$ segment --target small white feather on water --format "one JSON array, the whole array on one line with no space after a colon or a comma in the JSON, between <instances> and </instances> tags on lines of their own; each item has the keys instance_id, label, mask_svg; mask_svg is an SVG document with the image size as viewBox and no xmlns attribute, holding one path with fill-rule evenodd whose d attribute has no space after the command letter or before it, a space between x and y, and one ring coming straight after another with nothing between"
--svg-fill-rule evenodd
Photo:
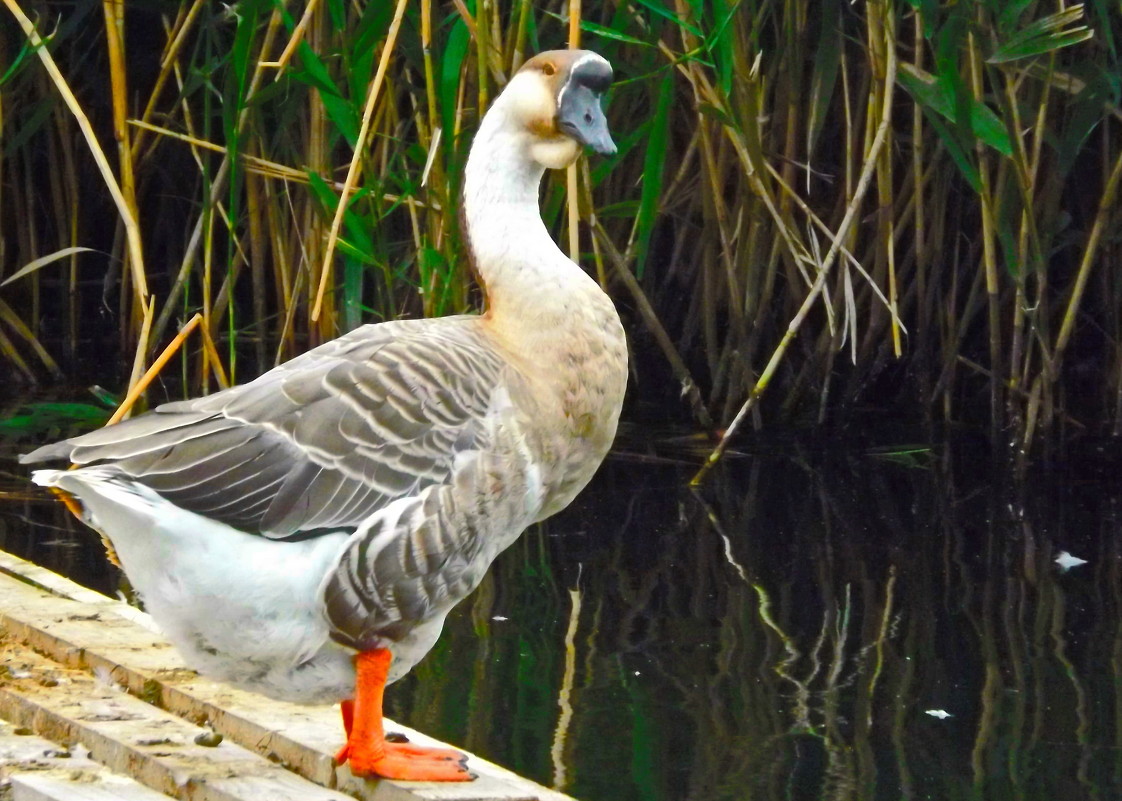
<instances>
[{"instance_id":1,"label":"small white feather on water","mask_svg":"<svg viewBox=\"0 0 1122 801\"><path fill-rule=\"evenodd\" d=\"M925 711L925 714L935 717L941 720L944 720L953 716L953 714L941 709L931 709Z\"/></svg>"},{"instance_id":2,"label":"small white feather on water","mask_svg":"<svg viewBox=\"0 0 1122 801\"><path fill-rule=\"evenodd\" d=\"M1058 556L1054 561L1065 572L1073 568L1087 563L1087 560L1082 559L1075 556L1066 551L1061 551Z\"/></svg>"}]
</instances>

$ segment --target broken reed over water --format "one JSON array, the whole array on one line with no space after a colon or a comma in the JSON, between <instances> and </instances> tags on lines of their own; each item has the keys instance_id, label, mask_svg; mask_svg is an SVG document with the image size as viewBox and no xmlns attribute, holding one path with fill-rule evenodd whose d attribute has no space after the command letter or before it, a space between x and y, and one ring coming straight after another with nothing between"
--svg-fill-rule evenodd
<instances>
[{"instance_id":1,"label":"broken reed over water","mask_svg":"<svg viewBox=\"0 0 1122 801\"><path fill-rule=\"evenodd\" d=\"M1046 3L804 0L643 0L607 3L583 2L582 44L607 55L618 71L607 109L621 151L579 167L580 259L607 287L625 315L637 362L628 417L685 422L710 432L725 427L753 391L761 395L748 420L758 424L842 422L871 406L940 430L963 422L1017 453L1059 432L1118 435L1122 426L1122 288L1119 185L1122 162L1118 8L1105 0L1060 9ZM555 0L359 3L334 0L284 7L269 0L65 4L4 0L0 44L0 278L52 253L61 256L0 290L0 363L20 383L45 382L56 372L123 391L187 319L200 312L204 323L165 371L179 391L195 394L237 381L366 321L477 308L457 216L459 180L479 114L529 52L566 44L569 5ZM19 8L33 20L121 190L117 205L55 77L14 21ZM323 269L330 229L373 83L383 61L386 67L361 148L361 169L326 276ZM560 242L568 243L565 179L558 174L544 188L543 213ZM312 313L321 284L325 290L318 320Z\"/></svg>"}]
</instances>

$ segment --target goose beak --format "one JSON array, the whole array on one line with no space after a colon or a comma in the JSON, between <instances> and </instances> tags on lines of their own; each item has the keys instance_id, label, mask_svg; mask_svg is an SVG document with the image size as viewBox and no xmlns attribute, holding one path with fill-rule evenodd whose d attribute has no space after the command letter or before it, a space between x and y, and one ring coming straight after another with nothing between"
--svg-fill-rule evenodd
<instances>
[{"instance_id":1,"label":"goose beak","mask_svg":"<svg viewBox=\"0 0 1122 801\"><path fill-rule=\"evenodd\" d=\"M601 154L612 155L617 149L608 129L607 122L600 105L600 94L576 82L570 82L562 91L556 120L557 128L569 137Z\"/></svg>"}]
</instances>

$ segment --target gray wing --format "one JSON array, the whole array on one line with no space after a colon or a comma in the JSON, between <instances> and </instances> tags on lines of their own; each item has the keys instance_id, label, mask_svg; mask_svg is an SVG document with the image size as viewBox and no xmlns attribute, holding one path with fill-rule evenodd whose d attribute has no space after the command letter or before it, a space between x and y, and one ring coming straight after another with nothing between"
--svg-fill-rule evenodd
<instances>
[{"instance_id":1,"label":"gray wing","mask_svg":"<svg viewBox=\"0 0 1122 801\"><path fill-rule=\"evenodd\" d=\"M250 383L198 399L167 404L134 420L41 448L21 458L24 463L64 457L78 464L110 463L178 505L250 532L280 538L326 529L353 528L387 503L448 479L456 453L485 446L483 421L496 388L502 385L504 364L468 317L367 325L291 360Z\"/></svg>"},{"instance_id":2,"label":"gray wing","mask_svg":"<svg viewBox=\"0 0 1122 801\"><path fill-rule=\"evenodd\" d=\"M371 518L350 538L323 587L324 606L334 640L362 651L395 643L395 664L402 673L428 650L440 628L429 623L442 620L452 606L474 590L497 554L511 544L532 520L540 506L542 486L533 455L517 425L511 425L501 409L494 415L493 438L487 449L462 454L451 480L398 501Z\"/></svg>"}]
</instances>

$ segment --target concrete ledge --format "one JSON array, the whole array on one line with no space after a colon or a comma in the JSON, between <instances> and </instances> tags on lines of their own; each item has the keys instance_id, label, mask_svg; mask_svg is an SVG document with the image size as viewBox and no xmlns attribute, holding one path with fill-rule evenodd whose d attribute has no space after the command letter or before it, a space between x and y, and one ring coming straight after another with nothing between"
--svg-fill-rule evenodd
<instances>
[{"instance_id":1,"label":"concrete ledge","mask_svg":"<svg viewBox=\"0 0 1122 801\"><path fill-rule=\"evenodd\" d=\"M0 720L0 797L14 801L170 801L170 797L146 787L125 776L114 773L88 757L81 748L71 750Z\"/></svg>"},{"instance_id":2,"label":"concrete ledge","mask_svg":"<svg viewBox=\"0 0 1122 801\"><path fill-rule=\"evenodd\" d=\"M469 754L469 766L479 777L475 782L450 784L360 780L334 765L332 754L343 742L337 707L306 707L276 702L203 679L184 665L173 648L154 631L150 620L138 610L80 587L58 575L0 552L0 635L4 637L0 675L0 716L56 742L82 744L96 761L173 798L228 800L268 798L319 801L353 798L390 801L570 801L568 797ZM117 722L91 720L91 704L109 704L128 718ZM137 747L136 742L152 740L151 731L175 731L174 746ZM217 749L194 745L194 737L208 728L223 735L225 741ZM449 746L387 720L387 726L418 743ZM222 778L206 766L221 762Z\"/></svg>"}]
</instances>

